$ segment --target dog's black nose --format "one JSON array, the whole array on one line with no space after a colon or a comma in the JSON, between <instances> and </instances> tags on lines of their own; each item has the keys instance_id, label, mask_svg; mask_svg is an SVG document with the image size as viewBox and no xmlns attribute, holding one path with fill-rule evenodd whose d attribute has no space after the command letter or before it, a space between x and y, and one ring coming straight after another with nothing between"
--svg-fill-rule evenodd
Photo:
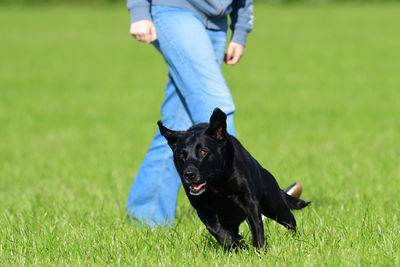
<instances>
[{"instance_id":1,"label":"dog's black nose","mask_svg":"<svg viewBox=\"0 0 400 267\"><path fill-rule=\"evenodd\" d=\"M196 177L196 173L192 171L186 171L184 174L184 178L189 181L194 181Z\"/></svg>"}]
</instances>

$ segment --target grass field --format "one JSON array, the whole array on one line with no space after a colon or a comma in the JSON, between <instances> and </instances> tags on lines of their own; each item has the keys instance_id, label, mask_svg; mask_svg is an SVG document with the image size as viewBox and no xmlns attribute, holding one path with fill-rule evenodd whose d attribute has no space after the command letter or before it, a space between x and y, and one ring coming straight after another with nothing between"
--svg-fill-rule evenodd
<instances>
[{"instance_id":1,"label":"grass field","mask_svg":"<svg viewBox=\"0 0 400 267\"><path fill-rule=\"evenodd\" d=\"M239 139L258 160L275 175L283 188L297 179L304 184L303 198L312 201L311 207L295 213L301 234L294 238L275 222L265 221L268 250L260 256L252 249L229 253L219 247L196 216L184 194L180 192L176 223L174 228L150 229L126 222L125 202L132 181L155 131L167 75L162 59L151 46L137 43L128 35L128 14L124 7L60 7L0 8L0 265L123 265L146 266L162 265L209 266L294 266L309 265L324 266L357 265L400 266L400 15L400 5L305 5L273 6L257 4L255 8L256 22L241 63L235 67L224 67L224 72L237 104L236 126ZM240 230L250 245L251 237L246 224Z\"/></svg>"}]
</instances>

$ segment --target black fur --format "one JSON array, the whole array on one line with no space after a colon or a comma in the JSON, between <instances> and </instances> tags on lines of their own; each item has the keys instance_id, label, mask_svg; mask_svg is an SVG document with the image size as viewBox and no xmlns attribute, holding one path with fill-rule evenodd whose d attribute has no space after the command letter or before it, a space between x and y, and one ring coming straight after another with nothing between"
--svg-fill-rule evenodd
<instances>
[{"instance_id":1,"label":"black fur","mask_svg":"<svg viewBox=\"0 0 400 267\"><path fill-rule=\"evenodd\" d=\"M241 238L238 231L240 223L246 220L249 226L253 239L253 246L258 247L264 247L264 231L262 219L262 214L278 222L290 230L296 231L296 221L290 209L301 209L306 207L309 203L286 194L279 186L274 177L258 163L240 143L236 138L228 134L226 130L226 114L216 107L211 117L209 124L205 123L196 125L185 131L173 131L164 127L160 120L158 123L161 134L167 139L169 145L173 151L175 166L181 178L183 186L192 206L196 209L198 215L209 231L221 245L227 248L238 246Z\"/></svg>"}]
</instances>

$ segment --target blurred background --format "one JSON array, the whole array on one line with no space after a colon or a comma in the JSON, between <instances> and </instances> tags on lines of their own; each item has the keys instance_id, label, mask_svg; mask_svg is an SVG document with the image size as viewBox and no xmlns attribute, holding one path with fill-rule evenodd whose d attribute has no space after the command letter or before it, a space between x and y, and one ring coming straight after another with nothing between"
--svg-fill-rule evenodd
<instances>
[{"instance_id":1,"label":"blurred background","mask_svg":"<svg viewBox=\"0 0 400 267\"><path fill-rule=\"evenodd\" d=\"M228 256L216 247L190 206L184 194L180 192L175 229L150 231L127 223L125 211L126 199L132 182L154 134L167 78L167 70L161 57L152 46L137 42L129 35L129 15L124 1L116 0L0 0L0 265L119 265L259 265L267 263L273 265L382 265L399 266L400 203L399 199L400 163L400 1L302 0L271 1L255 0L255 30L249 35L244 57L236 67L223 66L223 71L234 98L237 109L235 119L237 133L240 140L262 165L275 175L282 188L297 180L304 186L303 199L312 201L310 208L295 214L302 233L301 238L290 238L277 224L265 222L269 245L268 258L238 253ZM250 244L250 234L244 225L242 231ZM165 240L165 246L161 246L159 240Z\"/></svg>"}]
</instances>

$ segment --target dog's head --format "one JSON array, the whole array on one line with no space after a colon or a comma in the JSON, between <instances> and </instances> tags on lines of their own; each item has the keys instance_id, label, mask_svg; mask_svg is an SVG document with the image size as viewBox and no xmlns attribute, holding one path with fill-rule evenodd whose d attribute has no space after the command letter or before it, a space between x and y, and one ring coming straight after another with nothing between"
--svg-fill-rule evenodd
<instances>
[{"instance_id":1,"label":"dog's head","mask_svg":"<svg viewBox=\"0 0 400 267\"><path fill-rule=\"evenodd\" d=\"M186 191L195 196L200 195L217 182L224 170L225 162L225 144L228 137L226 130L226 114L217 107L211 116L209 124L205 123L196 125L185 131L175 131L168 129L158 120L158 124L160 132L166 139L173 152L175 165Z\"/></svg>"}]
</instances>

